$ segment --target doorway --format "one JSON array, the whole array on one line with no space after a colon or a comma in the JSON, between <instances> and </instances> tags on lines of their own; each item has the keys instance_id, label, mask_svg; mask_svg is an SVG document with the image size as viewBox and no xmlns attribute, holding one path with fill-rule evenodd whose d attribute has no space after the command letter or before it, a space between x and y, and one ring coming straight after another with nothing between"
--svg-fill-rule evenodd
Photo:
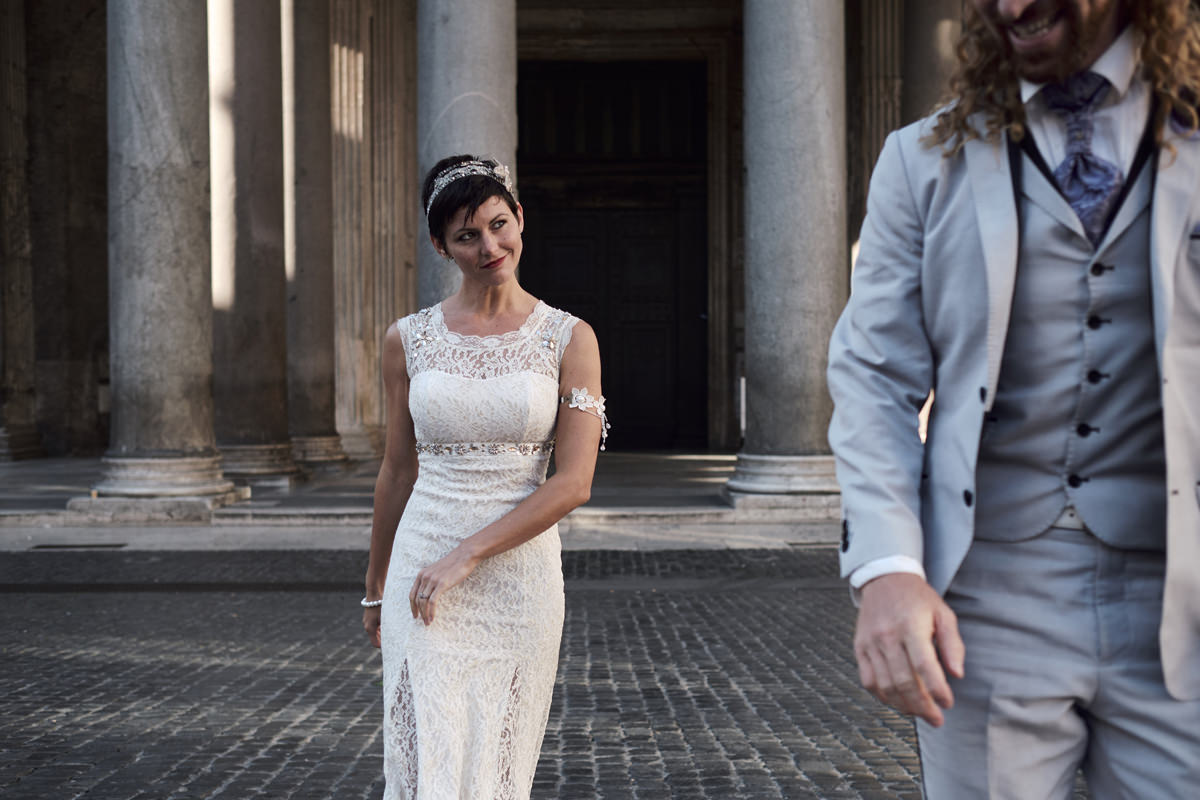
<instances>
[{"instance_id":1,"label":"doorway","mask_svg":"<svg viewBox=\"0 0 1200 800\"><path fill-rule=\"evenodd\" d=\"M608 407L614 427L609 442L613 450L702 449L707 447L708 357L706 186L707 119L705 62L609 62L521 61L518 76L518 178L526 219L521 277L527 290L591 323L599 339Z\"/></svg>"}]
</instances>

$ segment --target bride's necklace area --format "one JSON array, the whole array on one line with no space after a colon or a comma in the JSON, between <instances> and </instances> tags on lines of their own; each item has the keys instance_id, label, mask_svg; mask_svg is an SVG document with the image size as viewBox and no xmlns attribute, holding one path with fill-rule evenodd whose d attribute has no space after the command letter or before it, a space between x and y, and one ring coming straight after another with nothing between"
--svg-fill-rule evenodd
<instances>
[{"instance_id":1,"label":"bride's necklace area","mask_svg":"<svg viewBox=\"0 0 1200 800\"><path fill-rule=\"evenodd\" d=\"M456 313L452 311L450 316L454 319L453 325L447 317L444 305L439 305L438 309L442 328L448 333L458 337L477 339L500 338L519 333L526 329L537 313L541 301L536 301L528 313L514 312L501 313L489 318L469 313Z\"/></svg>"}]
</instances>

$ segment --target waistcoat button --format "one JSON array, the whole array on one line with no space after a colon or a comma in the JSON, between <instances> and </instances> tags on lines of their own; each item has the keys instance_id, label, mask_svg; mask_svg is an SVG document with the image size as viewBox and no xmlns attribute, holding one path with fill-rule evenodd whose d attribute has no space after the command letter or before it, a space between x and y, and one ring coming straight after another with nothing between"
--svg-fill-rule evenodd
<instances>
[{"instance_id":1,"label":"waistcoat button","mask_svg":"<svg viewBox=\"0 0 1200 800\"><path fill-rule=\"evenodd\" d=\"M1083 481L1081 477L1075 474L1070 474L1067 479L1068 485L1073 488L1078 488L1082 485Z\"/></svg>"},{"instance_id":2,"label":"waistcoat button","mask_svg":"<svg viewBox=\"0 0 1200 800\"><path fill-rule=\"evenodd\" d=\"M1100 371L1093 369L1087 373L1087 379L1090 383L1095 384L1100 382L1104 376Z\"/></svg>"}]
</instances>

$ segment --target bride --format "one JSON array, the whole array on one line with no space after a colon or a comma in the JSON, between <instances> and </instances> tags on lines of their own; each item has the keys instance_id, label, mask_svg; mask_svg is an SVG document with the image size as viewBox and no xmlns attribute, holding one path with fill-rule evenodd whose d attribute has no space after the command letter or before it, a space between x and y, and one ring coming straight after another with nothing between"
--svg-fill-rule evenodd
<instances>
[{"instance_id":1,"label":"bride","mask_svg":"<svg viewBox=\"0 0 1200 800\"><path fill-rule=\"evenodd\" d=\"M424 180L422 197L433 247L463 273L457 293L390 326L384 339L383 372L387 397L387 445L376 484L363 625L383 656L385 798L512 800L529 796L551 702L564 610L558 520L589 497L597 451L607 433L597 339L589 325L534 298L515 278L522 251L523 210L513 195L508 169L492 160L456 155L439 162ZM545 478L551 449L555 452L555 475Z\"/></svg>"}]
</instances>

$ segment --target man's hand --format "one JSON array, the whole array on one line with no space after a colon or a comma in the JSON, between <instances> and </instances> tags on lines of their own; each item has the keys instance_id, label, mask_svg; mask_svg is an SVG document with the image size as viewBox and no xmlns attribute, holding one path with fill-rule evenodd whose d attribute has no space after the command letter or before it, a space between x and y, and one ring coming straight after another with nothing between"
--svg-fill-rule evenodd
<instances>
[{"instance_id":1,"label":"man's hand","mask_svg":"<svg viewBox=\"0 0 1200 800\"><path fill-rule=\"evenodd\" d=\"M854 646L862 684L879 699L905 713L918 716L935 726L943 724L942 710L951 708L954 700L941 665L957 678L963 677L964 646L958 631L956 615L922 577L908 573L892 573L873 579L862 587Z\"/></svg>"}]
</instances>

